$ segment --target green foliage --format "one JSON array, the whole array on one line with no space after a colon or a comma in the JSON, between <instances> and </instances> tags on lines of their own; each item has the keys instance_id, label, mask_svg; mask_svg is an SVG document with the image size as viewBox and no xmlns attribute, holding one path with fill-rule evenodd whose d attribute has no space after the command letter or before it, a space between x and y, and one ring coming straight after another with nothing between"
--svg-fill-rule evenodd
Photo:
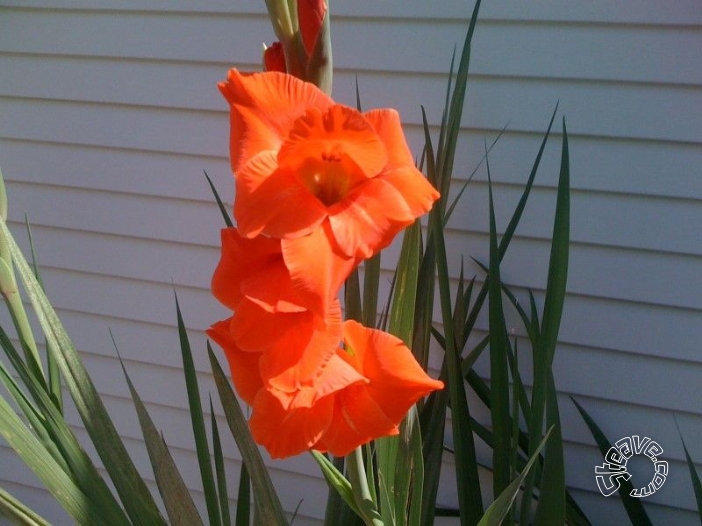
<instances>
[{"instance_id":1,"label":"green foliage","mask_svg":"<svg viewBox=\"0 0 702 526\"><path fill-rule=\"evenodd\" d=\"M698 514L702 524L702 483L696 469L681 433L676 418L676 425L683 447L689 472L697 506Z\"/></svg>"},{"instance_id":2,"label":"green foliage","mask_svg":"<svg viewBox=\"0 0 702 526\"><path fill-rule=\"evenodd\" d=\"M645 510L641 499L630 496L634 488L629 480L620 479L620 485L618 492L627 513L632 524L638 526L651 526L651 522ZM603 432L588 413L575 399L571 398L591 433L603 457L607 454L612 445Z\"/></svg>"}]
</instances>

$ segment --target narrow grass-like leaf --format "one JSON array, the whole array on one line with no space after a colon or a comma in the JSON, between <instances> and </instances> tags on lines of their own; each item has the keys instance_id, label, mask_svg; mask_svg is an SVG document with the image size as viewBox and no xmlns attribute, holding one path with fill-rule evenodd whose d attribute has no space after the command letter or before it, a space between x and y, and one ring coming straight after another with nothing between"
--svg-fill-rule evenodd
<instances>
[{"instance_id":1,"label":"narrow grass-like leaf","mask_svg":"<svg viewBox=\"0 0 702 526\"><path fill-rule=\"evenodd\" d=\"M15 278L12 267L12 262L8 260L0 259L0 292L4 299L13 323L15 327L21 346L24 352L25 358L28 368L35 377L42 382L46 383L37 347L25 309ZM9 240L7 244L9 248Z\"/></svg>"},{"instance_id":2,"label":"narrow grass-like leaf","mask_svg":"<svg viewBox=\"0 0 702 526\"><path fill-rule=\"evenodd\" d=\"M475 451L475 447L470 426L470 415L463 380L460 357L453 331L451 296L441 211L437 207L431 212L429 221L436 244L437 265L441 310L445 333L446 346L445 361L447 365L447 377L452 413L452 429L454 438L456 462L455 461L459 508L461 512L461 525L465 526L477 524L483 511Z\"/></svg>"},{"instance_id":3,"label":"narrow grass-like leaf","mask_svg":"<svg viewBox=\"0 0 702 526\"><path fill-rule=\"evenodd\" d=\"M11 375L2 362L0 362L0 382L2 382L16 405L22 412L28 424L35 434L40 442L47 450L65 472L70 472L69 468L47 429L48 425L46 420L28 398Z\"/></svg>"},{"instance_id":4,"label":"narrow grass-like leaf","mask_svg":"<svg viewBox=\"0 0 702 526\"><path fill-rule=\"evenodd\" d=\"M556 206L546 292L544 300L544 310L542 318L541 341L544 349L547 353L548 364L552 362L559 330L565 297L569 257L570 231L570 180L568 138L564 118L560 174L558 185Z\"/></svg>"},{"instance_id":5,"label":"narrow grass-like leaf","mask_svg":"<svg viewBox=\"0 0 702 526\"><path fill-rule=\"evenodd\" d=\"M557 394L552 372L548 377L546 400L546 425L552 430L552 438L546 445L544 452L544 457L539 494L534 521L534 526L548 526L556 524L564 524L566 519L565 502L565 471L563 453L563 439L561 429L559 411L557 400Z\"/></svg>"},{"instance_id":6,"label":"narrow grass-like leaf","mask_svg":"<svg viewBox=\"0 0 702 526\"><path fill-rule=\"evenodd\" d=\"M23 384L37 405L32 404L9 374L2 363L0 363L0 377L16 403L23 412L36 436L54 460L73 481L82 492L103 510L104 517L115 525L127 525L129 522L110 490L85 452L42 382L30 373L26 365L20 358L3 329L0 327L0 341Z\"/></svg>"},{"instance_id":7,"label":"narrow grass-like leaf","mask_svg":"<svg viewBox=\"0 0 702 526\"><path fill-rule=\"evenodd\" d=\"M515 338L514 347L514 351L508 356L508 360L511 374L515 389L515 397L524 419L528 421L531 409L527 393L519 370L517 346L517 341ZM517 444L517 442L513 442L513 446ZM518 419L516 413L514 417Z\"/></svg>"},{"instance_id":8,"label":"narrow grass-like leaf","mask_svg":"<svg viewBox=\"0 0 702 526\"><path fill-rule=\"evenodd\" d=\"M571 495L566 489L566 523L570 526L592 526L582 510ZM488 447L492 447L493 441L493 433L476 420L472 418L471 425L476 434ZM520 430L519 435L519 447L523 452L528 451L528 436ZM518 453L516 460L516 469L523 470L527 459Z\"/></svg>"},{"instance_id":9,"label":"narrow grass-like leaf","mask_svg":"<svg viewBox=\"0 0 702 526\"><path fill-rule=\"evenodd\" d=\"M413 463L414 456L411 451L409 442L416 417L416 412L411 411L401 425L400 435L382 438L376 441L376 457L380 480L390 490L380 493L389 495L393 500L381 506L382 519L387 523L394 517L398 526L406 524L406 515L410 498L410 491L422 488L412 481L415 467ZM419 220L405 230L401 252L397 266L395 284L389 317L389 332L401 339L408 346L412 345L417 285L420 261L421 233ZM418 493L417 498L421 503L421 498Z\"/></svg>"},{"instance_id":10,"label":"narrow grass-like leaf","mask_svg":"<svg viewBox=\"0 0 702 526\"><path fill-rule=\"evenodd\" d=\"M428 369L433 317L433 311L435 292L435 246L433 240L427 243L419 270L416 296L413 343L411 349L415 357L424 370Z\"/></svg>"},{"instance_id":11,"label":"narrow grass-like leaf","mask_svg":"<svg viewBox=\"0 0 702 526\"><path fill-rule=\"evenodd\" d=\"M246 420L240 405L208 341L208 354L219 396L228 424L246 465L251 479L256 507L256 514L259 520L267 526L288 526L283 510L260 453L250 434Z\"/></svg>"},{"instance_id":12,"label":"narrow grass-like leaf","mask_svg":"<svg viewBox=\"0 0 702 526\"><path fill-rule=\"evenodd\" d=\"M362 112L362 106L361 102L359 86L358 82L358 78L356 75L355 80L355 92L356 104L356 108L358 112Z\"/></svg>"},{"instance_id":13,"label":"narrow grass-like leaf","mask_svg":"<svg viewBox=\"0 0 702 526\"><path fill-rule=\"evenodd\" d=\"M500 131L497 136L489 146L481 159L473 169L471 173L468 176L446 211L444 217L444 225L447 224L456 207L460 201L469 184L478 170L493 148L497 143L507 128L505 125Z\"/></svg>"},{"instance_id":14,"label":"narrow grass-like leaf","mask_svg":"<svg viewBox=\"0 0 702 526\"><path fill-rule=\"evenodd\" d=\"M422 439L424 466L424 480L423 487L421 524L429 526L433 524L441 472L444 444L446 413L449 397L447 388L433 393L429 396L420 414L420 421L422 433ZM446 381L446 369L440 374L439 379Z\"/></svg>"},{"instance_id":15,"label":"narrow grass-like leaf","mask_svg":"<svg viewBox=\"0 0 702 526\"><path fill-rule=\"evenodd\" d=\"M52 526L47 521L29 507L25 505L1 488L0 489L0 517L4 517L11 521L12 524L27 526Z\"/></svg>"},{"instance_id":16,"label":"narrow grass-like leaf","mask_svg":"<svg viewBox=\"0 0 702 526\"><path fill-rule=\"evenodd\" d=\"M421 226L418 220L405 229L401 252L397 268L397 275L389 322L389 331L403 341L407 346L411 346L414 326L414 316L417 287L417 280L419 271L421 242Z\"/></svg>"},{"instance_id":17,"label":"narrow grass-like leaf","mask_svg":"<svg viewBox=\"0 0 702 526\"><path fill-rule=\"evenodd\" d=\"M489 260L489 306L490 374L491 382L490 411L495 440L492 453L493 469L493 492L495 496L500 495L508 485L510 480L510 468L509 463L511 447L510 442L511 431L510 426L509 385L507 355L509 351L509 343L504 315L502 299L502 288L500 276L498 244L490 171L488 162L489 220L489 237L490 241Z\"/></svg>"},{"instance_id":18,"label":"narrow grass-like leaf","mask_svg":"<svg viewBox=\"0 0 702 526\"><path fill-rule=\"evenodd\" d=\"M464 105L471 51L472 39L477 21L481 0L476 0L461 54L457 71L455 85L450 102L446 127L445 142L440 152L440 158L437 164L440 185L438 189L442 195L448 195L449 186L451 177ZM441 212L442 220L445 213L446 200L441 200Z\"/></svg>"},{"instance_id":19,"label":"narrow grass-like leaf","mask_svg":"<svg viewBox=\"0 0 702 526\"><path fill-rule=\"evenodd\" d=\"M544 416L547 404L549 378L556 346L565 297L569 254L570 230L570 184L568 138L564 119L560 170L557 193L556 205L548 274L541 327L538 340L533 350L533 390L531 408L531 417L528 424L530 448L535 446L542 433ZM526 479L521 511L521 522L527 522L530 511L531 497L536 474L534 470Z\"/></svg>"},{"instance_id":20,"label":"narrow grass-like leaf","mask_svg":"<svg viewBox=\"0 0 702 526\"><path fill-rule=\"evenodd\" d=\"M221 213L224 221L227 227L233 227L233 223L226 208L217 191L214 185L206 171L203 172L206 178L215 198Z\"/></svg>"},{"instance_id":21,"label":"narrow grass-like leaf","mask_svg":"<svg viewBox=\"0 0 702 526\"><path fill-rule=\"evenodd\" d=\"M47 383L50 396L61 413L63 412L63 394L61 386L61 380L59 367L54 357L56 351L50 351L45 353L47 369ZM31 260L31 265L38 283L43 290L45 290L37 260L31 227L26 215L25 218L25 224L29 243ZM50 344L50 341L44 341L47 348Z\"/></svg>"},{"instance_id":22,"label":"narrow grass-like leaf","mask_svg":"<svg viewBox=\"0 0 702 526\"><path fill-rule=\"evenodd\" d=\"M526 312L519 302L517 298L507 285L503 283L502 286L502 291L509 300L512 305L517 312L527 332L527 336L532 343L537 342L539 338L538 327L534 327L534 325Z\"/></svg>"},{"instance_id":23,"label":"narrow grass-like leaf","mask_svg":"<svg viewBox=\"0 0 702 526\"><path fill-rule=\"evenodd\" d=\"M550 434L549 430L533 453L520 475L508 485L489 507L477 526L499 526L507 515L514 501L527 474L538 457L541 450L544 446Z\"/></svg>"},{"instance_id":24,"label":"narrow grass-like leaf","mask_svg":"<svg viewBox=\"0 0 702 526\"><path fill-rule=\"evenodd\" d=\"M184 374L189 405L192 427L194 435L199 468L202 480L210 526L216 526L221 524L221 519L218 496L210 458L210 454L198 384L189 341L183 320L177 296L175 298L178 330L182 355Z\"/></svg>"},{"instance_id":25,"label":"narrow grass-like leaf","mask_svg":"<svg viewBox=\"0 0 702 526\"><path fill-rule=\"evenodd\" d=\"M630 480L624 480L619 478L620 485L618 492L632 525L641 526L653 526L645 510L641 499L631 496L634 489L633 485ZM571 398L591 433L604 459L611 446L612 447L611 443L600 428L585 409L572 397Z\"/></svg>"},{"instance_id":26,"label":"narrow grass-like leaf","mask_svg":"<svg viewBox=\"0 0 702 526\"><path fill-rule=\"evenodd\" d=\"M508 349L508 360L512 376L511 407L511 411L510 416L511 420L510 457L509 461L510 471L510 479L512 480L516 477L517 471L517 461L519 448L518 446L520 430L519 425L520 416L519 409L519 401L520 389L524 389L521 383L521 379L518 381L514 374L516 370L518 374L519 362L518 342L515 337L513 344L513 352Z\"/></svg>"},{"instance_id":27,"label":"narrow grass-like leaf","mask_svg":"<svg viewBox=\"0 0 702 526\"><path fill-rule=\"evenodd\" d=\"M242 462L239 479L239 486L237 494L237 506L235 520L235 526L250 526L251 507L250 505L251 493L251 487L250 478L246 464Z\"/></svg>"},{"instance_id":28,"label":"narrow grass-like leaf","mask_svg":"<svg viewBox=\"0 0 702 526\"><path fill-rule=\"evenodd\" d=\"M312 456L318 464L327 482L340 496L343 500L357 515L361 514L356 504L351 484L326 456L315 450L310 451Z\"/></svg>"},{"instance_id":29,"label":"narrow grass-like leaf","mask_svg":"<svg viewBox=\"0 0 702 526\"><path fill-rule=\"evenodd\" d=\"M345 319L350 319L362 322L363 318L363 308L361 300L359 273L358 268L355 268L346 280L344 287L344 311Z\"/></svg>"},{"instance_id":30,"label":"narrow grass-like leaf","mask_svg":"<svg viewBox=\"0 0 702 526\"><path fill-rule=\"evenodd\" d=\"M159 492L162 498L171 526L195 526L204 524L198 513L189 491L179 472L177 467L165 442L157 429L133 384L120 357L120 362L136 411Z\"/></svg>"},{"instance_id":31,"label":"narrow grass-like leaf","mask_svg":"<svg viewBox=\"0 0 702 526\"><path fill-rule=\"evenodd\" d=\"M363 519L367 526L395 526L396 524L392 519L389 521L380 515L376 502L371 497L370 489L367 484L366 470L364 465L362 448L358 447L346 457L346 463L349 480L353 493L354 501L359 514ZM385 485L386 488L390 487Z\"/></svg>"},{"instance_id":32,"label":"narrow grass-like leaf","mask_svg":"<svg viewBox=\"0 0 702 526\"><path fill-rule=\"evenodd\" d=\"M38 440L25 426L2 396L0 399L0 432L5 440L17 453L24 462L39 478L61 506L81 525L99 526L105 524L105 516L99 505L86 496L55 461Z\"/></svg>"},{"instance_id":33,"label":"narrow grass-like leaf","mask_svg":"<svg viewBox=\"0 0 702 526\"><path fill-rule=\"evenodd\" d=\"M698 515L702 524L702 483L698 474L694 463L687 448L678 424L677 419L675 419L676 426L683 446L687 464L698 510Z\"/></svg>"},{"instance_id":34,"label":"narrow grass-like leaf","mask_svg":"<svg viewBox=\"0 0 702 526\"><path fill-rule=\"evenodd\" d=\"M408 526L422 526L422 497L424 489L423 485L424 481L424 470L423 453L421 432L419 425L418 415L416 415L416 407L411 409L415 414L413 418L407 420L414 423L410 432L409 449L412 460L411 464L413 469L411 479L411 491L409 499Z\"/></svg>"},{"instance_id":35,"label":"narrow grass-like leaf","mask_svg":"<svg viewBox=\"0 0 702 526\"><path fill-rule=\"evenodd\" d=\"M223 526L229 526L231 522L228 497L228 491L225 467L220 435L211 397L209 399L209 406L211 418L211 427L215 470L222 522Z\"/></svg>"},{"instance_id":36,"label":"narrow grass-like leaf","mask_svg":"<svg viewBox=\"0 0 702 526\"><path fill-rule=\"evenodd\" d=\"M133 464L80 358L53 308L38 283L4 221L0 221L0 229L7 240L12 257L46 337L51 343L48 348L58 351L55 356L74 402L88 433L110 476L125 508L131 520L135 525L154 526L165 522L146 485Z\"/></svg>"},{"instance_id":37,"label":"narrow grass-like leaf","mask_svg":"<svg viewBox=\"0 0 702 526\"><path fill-rule=\"evenodd\" d=\"M381 263L381 254L379 253L371 258L364 261L363 266L364 270L363 291L363 324L367 327L377 327L378 294L380 277Z\"/></svg>"}]
</instances>

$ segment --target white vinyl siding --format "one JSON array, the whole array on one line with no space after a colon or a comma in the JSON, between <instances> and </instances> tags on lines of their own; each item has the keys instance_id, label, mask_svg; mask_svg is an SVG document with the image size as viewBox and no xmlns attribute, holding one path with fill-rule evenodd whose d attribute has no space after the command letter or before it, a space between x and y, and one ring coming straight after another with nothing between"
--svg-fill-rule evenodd
<instances>
[{"instance_id":1,"label":"white vinyl siding","mask_svg":"<svg viewBox=\"0 0 702 526\"><path fill-rule=\"evenodd\" d=\"M596 524L623 524L626 519L618 501L598 494L593 467L603 462L569 397L578 398L612 440L635 434L651 437L662 445L671 470L664 487L644 503L656 524L695 524L694 499L673 415L677 419L693 458L702 464L702 355L702 27L702 10L697 0L558 0L525 1L485 0L476 30L467 99L456 162L456 177L465 180L504 125L508 129L489 156L499 230L503 229L518 199L554 106L559 103L558 115L525 216L503 266L503 280L516 286L525 301L527 287L543 298L560 150L560 117L565 116L569 132L572 188L571 253L567 300L554 367L561 398L568 480L576 499ZM229 168L227 106L216 87L229 67L259 70L261 43L274 40L262 0L145 1L141 0L0 0L0 166L6 179L13 232L23 240L24 213L29 215L47 289L140 467L151 477L138 426L109 335L111 329L130 375L194 490L200 488L181 373L173 296L175 287L190 335L204 392L213 391L204 345L204 329L227 314L209 294L209 281L217 259L221 218L202 172L209 173L226 202L233 202L233 183ZM419 156L422 139L420 104L434 126L440 119L451 52L462 44L473 4L462 0L332 1L336 100L353 105L357 78L364 107L398 107L413 151ZM447 236L451 274L457 278L462 255L469 273L483 277L468 257L487 261L487 176L481 167L449 225ZM297 525L321 525L326 489L315 465L306 455L270 464L286 510L292 512L303 498ZM60 525L67 522L40 484L3 443L0 447L0 484ZM225 442L233 500L240 457L230 438ZM449 471L439 499L444 505L454 502ZM78 416L69 417L84 437Z\"/></svg>"}]
</instances>

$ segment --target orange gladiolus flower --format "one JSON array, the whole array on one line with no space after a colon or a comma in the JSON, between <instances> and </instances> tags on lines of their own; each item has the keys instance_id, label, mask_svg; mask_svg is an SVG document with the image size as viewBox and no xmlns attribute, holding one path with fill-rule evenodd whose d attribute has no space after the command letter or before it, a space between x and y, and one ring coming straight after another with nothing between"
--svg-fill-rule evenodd
<instances>
[{"instance_id":1,"label":"orange gladiolus flower","mask_svg":"<svg viewBox=\"0 0 702 526\"><path fill-rule=\"evenodd\" d=\"M290 76L277 73L243 74L234 69L219 87L231 105L231 160L236 179L237 193L234 212L242 235L251 238L261 234L286 240L298 240L322 228L329 243L345 257L359 260L370 257L389 244L397 233L427 211L439 195L416 168L402 132L399 116L395 110L383 109L361 113L351 108L336 104L315 86Z\"/></svg>"},{"instance_id":2,"label":"orange gladiolus flower","mask_svg":"<svg viewBox=\"0 0 702 526\"><path fill-rule=\"evenodd\" d=\"M286 409L271 390L262 389L258 392L254 401L250 426L254 439L265 447L274 458L281 458L297 454L309 449L328 451L337 456L344 456L360 445L379 437L397 434L399 424L409 409L418 399L432 391L443 388L443 383L429 377L415 360L410 351L399 339L381 331L366 328L354 321L345 321L344 326L344 346L337 351L335 360L330 360L324 370L320 384L328 394L316 398L314 404ZM348 365L361 376L356 382L348 372ZM336 380L340 374L345 379L341 382Z\"/></svg>"}]
</instances>

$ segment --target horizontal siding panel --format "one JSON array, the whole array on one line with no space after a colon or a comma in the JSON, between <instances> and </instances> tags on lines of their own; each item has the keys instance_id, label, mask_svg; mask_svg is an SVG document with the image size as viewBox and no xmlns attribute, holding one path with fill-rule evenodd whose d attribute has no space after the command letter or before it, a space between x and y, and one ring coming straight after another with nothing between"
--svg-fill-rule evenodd
<instances>
[{"instance_id":1,"label":"horizontal siding panel","mask_svg":"<svg viewBox=\"0 0 702 526\"><path fill-rule=\"evenodd\" d=\"M45 269L42 274L47 290L47 295L56 302L58 307L101 315L164 325L173 325L175 319L174 296L174 287L170 284L153 283L59 270ZM175 287L187 327L201 330L207 327L226 313L208 291L183 287Z\"/></svg>"},{"instance_id":2,"label":"horizontal siding panel","mask_svg":"<svg viewBox=\"0 0 702 526\"><path fill-rule=\"evenodd\" d=\"M571 241L575 242L618 247L644 249L692 255L702 255L702 230L696 229L682 230L683 225L702 225L702 208L695 201L671 200L650 197L628 196L624 198L612 194L572 191L571 196ZM550 239L555 205L555 190L534 189L517 233L530 238ZM453 229L470 232L487 232L489 214L486 184L475 183L468 197L455 210L448 224ZM518 187L496 186L494 192L498 231L503 231L524 189Z\"/></svg>"},{"instance_id":3,"label":"horizontal siding panel","mask_svg":"<svg viewBox=\"0 0 702 526\"><path fill-rule=\"evenodd\" d=\"M502 79L477 79L472 84L464 112L463 124L472 128L498 131L508 124L511 130L543 133L556 103L560 97L560 107L571 124L569 133L576 137L580 135L659 141L679 141L685 143L702 143L702 132L696 124L702 120L702 94L697 90L672 90L642 86L630 86L569 84L561 86L556 82L528 81L516 83ZM0 138L37 140L78 144L204 155L225 156L228 151L228 130L227 107L222 99L216 112L58 101L4 98L0 102ZM421 123L420 104L425 104L430 115L439 118L445 82L430 82L425 95L420 84L415 87L414 98L395 98L382 88L383 84L378 79L367 83L368 97L363 98L369 108L395 106L400 112L406 124L417 126ZM340 101L352 102L350 90L354 84L349 83L346 88L349 92L339 97ZM214 83L209 93L215 94Z\"/></svg>"},{"instance_id":4,"label":"horizontal siding panel","mask_svg":"<svg viewBox=\"0 0 702 526\"><path fill-rule=\"evenodd\" d=\"M600 493L584 493L576 490L574 497L579 504L583 508L593 524L599 525L616 524L627 524L631 523L619 499L612 497L604 499ZM700 516L695 512L678 510L650 503L646 499L645 508L654 525L698 526Z\"/></svg>"},{"instance_id":5,"label":"horizontal siding panel","mask_svg":"<svg viewBox=\"0 0 702 526\"><path fill-rule=\"evenodd\" d=\"M589 362L594 374L600 374L592 356L610 356L624 363L628 360L650 369L649 376L658 367L673 371L680 371L681 377L698 374L700 361L696 342L700 341L699 313L694 311L673 310L641 304L632 304L625 310L616 302L586 297L568 296L560 333L561 345L579 348L571 354ZM43 272L48 292L58 308L162 325L173 325L173 290L169 285L141 283L123 279L103 277L49 269ZM218 319L227 315L207 291L178 288L178 293L187 326L195 330L202 330ZM691 390L694 384L689 384L678 392L661 398L663 404L676 402L681 410L692 411L699 400ZM81 334L75 334L76 344L82 343L78 348L90 349L95 342L77 340ZM515 318L508 321L509 326L520 327ZM666 359L660 364L654 359L655 355ZM580 366L574 370L587 370L586 365ZM582 394L587 394L588 387L584 384ZM177 342L173 342L169 347L177 349ZM611 385L610 389L619 389L623 386ZM537 294L537 302L541 303L541 295ZM689 399L683 401L683 391ZM611 354L606 350L622 351ZM666 387L661 386L661 397Z\"/></svg>"},{"instance_id":6,"label":"horizontal siding panel","mask_svg":"<svg viewBox=\"0 0 702 526\"><path fill-rule=\"evenodd\" d=\"M668 306L702 310L702 299L695 288L690 286L690 278L697 272L702 261L698 256L684 256L638 250L625 250L618 247L604 247L578 243L572 243L570 249L569 273L567 290L571 294ZM504 282L514 286L540 291L545 290L550 251L550 241L515 237L511 243L501 267L501 276ZM487 234L467 234L451 231L446 235L447 255L450 275L454 278L459 277L461 259L474 258L487 266L489 255L489 239ZM477 266L466 262L466 275L482 279L484 272ZM392 270L392 263L383 266L388 270Z\"/></svg>"},{"instance_id":7,"label":"horizontal siding panel","mask_svg":"<svg viewBox=\"0 0 702 526\"><path fill-rule=\"evenodd\" d=\"M699 311L664 308L640 304L623 304L602 299L581 297L576 301L568 301L565 308L568 323L562 322L559 338L561 342L574 343L601 349L609 349L648 356L649 359L657 356L699 363L700 357L698 345L702 330ZM699 407L699 390L694 400ZM668 398L667 394L663 399L663 404Z\"/></svg>"},{"instance_id":8,"label":"horizontal siding panel","mask_svg":"<svg viewBox=\"0 0 702 526\"><path fill-rule=\"evenodd\" d=\"M659 356L699 363L699 353L696 345L702 336L698 310L669 308L637 303L622 304L617 301L585 296L568 295L560 335L560 342L596 349L610 349L636 355ZM164 325L173 325L173 290L171 284L146 282L51 269L43 271L49 295L60 308ZM225 317L227 313L206 290L177 287L187 326L201 330L217 319ZM537 302L542 302L542 294L536 292ZM516 288L517 293L525 300L523 292ZM520 326L515 318L514 326ZM210 274L210 268L203 272Z\"/></svg>"},{"instance_id":9,"label":"horizontal siding panel","mask_svg":"<svg viewBox=\"0 0 702 526\"><path fill-rule=\"evenodd\" d=\"M473 73L484 75L517 76L663 83L668 84L694 84L702 81L700 69L687 67L696 60L695 52L702 44L702 35L697 28L581 25L565 24L488 23L478 25L474 45L482 51L471 65ZM6 9L2 16L5 20L0 42L0 49L10 52L210 62L260 64L260 42L275 40L266 16L199 15L197 25L188 14L135 12L107 13L87 11L39 11ZM453 20L440 23L405 18L401 23L376 17L362 20L337 19L333 28L334 60L337 68L359 70L445 73L448 69L453 45L462 43L467 25L465 20ZM532 57L549 57L536 65ZM50 43L42 36L48 33L55 35Z\"/></svg>"},{"instance_id":10,"label":"horizontal siding panel","mask_svg":"<svg viewBox=\"0 0 702 526\"><path fill-rule=\"evenodd\" d=\"M67 144L26 141L2 140L0 144L0 157L2 164L3 176L8 183L20 182L130 194L185 200L196 200L212 203L215 198L202 172L207 172L222 199L231 204L233 196L234 182L228 159L176 154L71 145ZM16 208L11 201L10 208ZM31 208L23 211L31 213Z\"/></svg>"},{"instance_id":11,"label":"horizontal siding panel","mask_svg":"<svg viewBox=\"0 0 702 526\"><path fill-rule=\"evenodd\" d=\"M137 107L7 99L1 99L0 104L0 137L123 148L203 155L226 155L228 151L228 121L226 112L210 113L185 110L150 110Z\"/></svg>"},{"instance_id":12,"label":"horizontal siding panel","mask_svg":"<svg viewBox=\"0 0 702 526\"><path fill-rule=\"evenodd\" d=\"M10 218L14 216L21 221L25 212L29 215L32 223L39 225L51 225L63 228L115 234L161 241L169 241L210 246L218 246L222 219L216 204L191 201L174 202L156 197L111 193L12 183L8 188L8 194L12 196Z\"/></svg>"},{"instance_id":13,"label":"horizontal siding panel","mask_svg":"<svg viewBox=\"0 0 702 526\"><path fill-rule=\"evenodd\" d=\"M702 15L695 0L680 0L661 11L658 0L623 0L616 2L601 0L585 3L574 0L565 1L548 0L527 4L516 4L508 0L497 0L481 5L481 20L512 20L516 21L533 20L653 24L702 25ZM4 0L3 5L29 8L78 9L121 11L181 12L190 14L207 13L233 13L259 14L265 12L259 0L240 0L235 7L228 0L210 0L198 2L197 7L187 0L173 0L156 5L146 5L138 0L123 0L117 5L109 0L66 0L59 5L51 0ZM353 4L342 2L332 6L333 16L350 17L364 17L400 19L409 18L422 18L430 20L454 19L468 19L474 3L464 0L447 0L436 3L428 3L423 0L406 0L402 2L379 2L372 0L357 0Z\"/></svg>"},{"instance_id":14,"label":"horizontal siding panel","mask_svg":"<svg viewBox=\"0 0 702 526\"><path fill-rule=\"evenodd\" d=\"M263 38L273 35L268 18L262 14L250 17L234 15L202 15L195 24L191 16L174 14L167 16L158 13L124 12L118 15L89 11L72 12L55 10L41 11L4 9L2 13L3 29L0 39L0 49L11 52L89 56L120 57L212 62L228 62L234 59L260 63L260 46ZM54 35L51 42L44 37L48 34ZM242 42L254 43L246 49ZM237 50L235 56L231 50Z\"/></svg>"},{"instance_id":15,"label":"horizontal siding panel","mask_svg":"<svg viewBox=\"0 0 702 526\"><path fill-rule=\"evenodd\" d=\"M658 28L581 26L566 24L496 24L477 25L473 47L482 50L471 63L471 71L476 74L583 79L607 79L619 81L648 81L666 83L697 83L702 77L701 73L686 73L689 62L695 60L695 51L702 43L702 34L694 28L682 30ZM423 22L404 21L400 24L378 20L340 22L333 28L334 60L341 68L444 73L450 63L446 42L462 44L467 26L464 21L430 25ZM670 64L661 65L662 72L654 72L655 66L664 60ZM537 64L534 60L534 56L543 58ZM392 31L393 39L385 38ZM684 49L685 44L696 47Z\"/></svg>"},{"instance_id":16,"label":"horizontal siding panel","mask_svg":"<svg viewBox=\"0 0 702 526\"><path fill-rule=\"evenodd\" d=\"M35 246L43 267L77 271L101 275L205 289L209 288L211 275L219 258L219 249L215 246L208 247L114 235L46 227L35 223L32 230ZM702 310L702 300L689 281L700 266L700 258L636 251L624 251L617 249L575 244L571 246L568 291L572 294L664 306ZM515 238L501 268L503 279L508 284L537 291L544 291L550 251L550 242ZM474 258L487 264L488 235L461 235L452 231L447 234L449 273L455 280L460 275L460 259ZM393 246L383 260L383 269L392 271L400 247ZM475 265L466 264L466 273L481 280L484 272ZM24 225L19 223L11 227L20 234Z\"/></svg>"},{"instance_id":17,"label":"horizontal siding panel","mask_svg":"<svg viewBox=\"0 0 702 526\"><path fill-rule=\"evenodd\" d=\"M702 364L697 359L696 363L675 360L673 356L659 357L613 352L608 349L599 349L561 342L556 353L553 369L557 387L564 392L576 397L595 397L619 403L670 411L667 421L673 413L695 413L699 408L699 385L697 380L702 372ZM476 371L486 378L489 373L489 361L486 354L476 363ZM531 385L531 359L519 360L523 370L525 385ZM561 341L565 340L570 318L565 315L561 327ZM527 342L521 341L521 347L527 347ZM661 424L661 419L657 419L656 428ZM671 385L677 386L672 393Z\"/></svg>"},{"instance_id":18,"label":"horizontal siding panel","mask_svg":"<svg viewBox=\"0 0 702 526\"><path fill-rule=\"evenodd\" d=\"M126 150L66 144L5 139L0 142L0 156L4 178L8 181L22 181L127 193L200 200L212 202L212 194L201 172L207 171L223 200L231 203L233 195L233 181L226 152L220 152L218 157ZM644 195L702 200L702 188L696 166L702 165L702 148L693 145L628 141L611 141L595 138L578 137L570 143L573 172L572 189L635 195ZM491 174L493 182L521 185L525 183L542 138L538 133L519 133L507 131L492 150L490 157ZM476 168L484 154L485 139L492 140L492 132L464 130L460 138L461 147L456 155L455 172L457 180L464 179ZM556 187L560 161L560 137L555 132L547 145L535 183L537 187L541 186ZM415 126L407 130L407 135L414 152L419 152L424 138ZM474 181L486 181L486 171L480 168L474 175ZM577 169L577 164L588 162L588 170ZM542 120L545 129L548 116L544 115Z\"/></svg>"},{"instance_id":19,"label":"horizontal siding panel","mask_svg":"<svg viewBox=\"0 0 702 526\"><path fill-rule=\"evenodd\" d=\"M181 286L209 289L212 274L220 255L219 248L158 241L113 235L96 234L82 231L58 229L32 225L32 239L42 266L124 278L142 281L150 281L167 284L174 283ZM21 232L24 225L10 226L16 232Z\"/></svg>"}]
</instances>

